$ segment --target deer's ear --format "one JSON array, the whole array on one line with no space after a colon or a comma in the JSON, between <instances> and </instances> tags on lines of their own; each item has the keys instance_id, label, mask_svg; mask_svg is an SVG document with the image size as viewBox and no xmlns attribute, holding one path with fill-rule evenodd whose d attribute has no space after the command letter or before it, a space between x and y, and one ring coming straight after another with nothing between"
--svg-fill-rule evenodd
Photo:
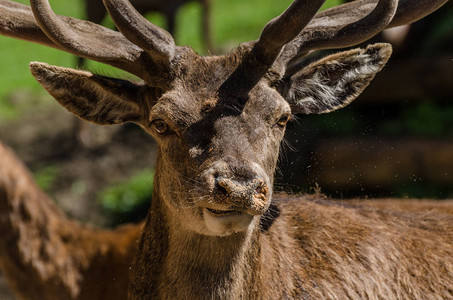
<instances>
[{"instance_id":1,"label":"deer's ear","mask_svg":"<svg viewBox=\"0 0 453 300\"><path fill-rule=\"evenodd\" d=\"M327 113L343 107L350 103L366 88L377 72L381 70L391 55L392 49L390 45L381 43L368 46L366 49L356 49L331 55L304 68L283 82L281 91L282 95L289 103L294 113L313 114Z\"/></svg>"},{"instance_id":2,"label":"deer's ear","mask_svg":"<svg viewBox=\"0 0 453 300\"><path fill-rule=\"evenodd\" d=\"M140 104L143 91L145 87L140 85L134 84L128 81L110 78L93 74L88 72L75 70L67 68L57 67L42 63L33 62L29 65L33 75L44 88L62 105L68 110L82 119L103 125L113 124L117 124L130 121L137 122L141 119Z\"/></svg>"}]
</instances>

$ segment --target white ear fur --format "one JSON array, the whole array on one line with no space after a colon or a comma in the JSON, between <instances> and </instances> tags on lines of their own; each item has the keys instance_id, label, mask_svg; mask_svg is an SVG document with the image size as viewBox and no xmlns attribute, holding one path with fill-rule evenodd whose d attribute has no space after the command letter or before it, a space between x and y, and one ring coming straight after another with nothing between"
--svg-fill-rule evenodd
<instances>
[{"instance_id":1,"label":"white ear fur","mask_svg":"<svg viewBox=\"0 0 453 300\"><path fill-rule=\"evenodd\" d=\"M350 103L366 88L377 72L381 70L391 55L392 49L389 44L380 43L368 46L366 49L356 49L331 55L306 67L297 73L291 76L285 90L283 95L291 106L294 113L315 114L325 113L333 111L343 107Z\"/></svg>"}]
</instances>

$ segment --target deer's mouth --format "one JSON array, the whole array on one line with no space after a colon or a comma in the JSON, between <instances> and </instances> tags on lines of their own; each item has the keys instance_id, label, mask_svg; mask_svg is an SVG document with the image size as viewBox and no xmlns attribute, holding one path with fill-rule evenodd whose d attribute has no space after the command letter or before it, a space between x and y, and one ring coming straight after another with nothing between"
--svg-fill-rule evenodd
<instances>
[{"instance_id":1,"label":"deer's mouth","mask_svg":"<svg viewBox=\"0 0 453 300\"><path fill-rule=\"evenodd\" d=\"M236 215L243 214L243 213L237 210L218 210L210 208L206 208L206 210L210 212L212 214L219 216L225 216Z\"/></svg>"},{"instance_id":2,"label":"deer's mouth","mask_svg":"<svg viewBox=\"0 0 453 300\"><path fill-rule=\"evenodd\" d=\"M208 230L205 234L215 236L226 236L235 233L242 232L246 231L252 222L255 217L249 214L244 211L235 209L217 209L204 207L203 212L203 217L205 225Z\"/></svg>"}]
</instances>

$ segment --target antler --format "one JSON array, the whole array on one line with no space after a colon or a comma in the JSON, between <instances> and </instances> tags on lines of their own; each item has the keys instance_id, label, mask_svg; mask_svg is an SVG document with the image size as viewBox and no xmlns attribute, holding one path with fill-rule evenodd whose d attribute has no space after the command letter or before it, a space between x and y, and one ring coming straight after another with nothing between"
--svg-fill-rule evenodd
<instances>
[{"instance_id":1,"label":"antler","mask_svg":"<svg viewBox=\"0 0 453 300\"><path fill-rule=\"evenodd\" d=\"M102 62L106 62L112 65L117 66L143 78L147 75L145 70L140 70L140 64L139 60L143 58L141 49L127 40L119 33L101 26L92 26L95 24L71 18L64 19L56 15L49 4L48 0L30 0L31 8L39 26L44 33L60 48L68 52L91 59Z\"/></svg>"},{"instance_id":2,"label":"antler","mask_svg":"<svg viewBox=\"0 0 453 300\"><path fill-rule=\"evenodd\" d=\"M0 13L2 17L0 19L0 33L3 35L22 39L35 42L44 45L60 49L60 48L51 41L40 29L37 25L33 15L29 7L25 5L15 2L3 0L0 0Z\"/></svg>"},{"instance_id":3,"label":"antler","mask_svg":"<svg viewBox=\"0 0 453 300\"><path fill-rule=\"evenodd\" d=\"M4 35L24 39L66 51L73 54L111 65L131 73L143 79L152 86L165 86L169 82L161 76L163 57L155 54L160 51L153 51L148 48L144 50L140 46L144 43L138 43L139 47L133 43L137 39L127 38L120 33L90 22L68 17L56 15L52 10L47 0L30 0L31 7L7 0L0 0L0 33ZM171 51L167 51L172 55L166 55L170 60L174 54L174 41ZM165 35L164 30L160 29L161 35ZM131 23L136 24L136 20L131 19ZM149 40L156 37L150 35ZM167 60L165 65L169 65Z\"/></svg>"},{"instance_id":4,"label":"antler","mask_svg":"<svg viewBox=\"0 0 453 300\"><path fill-rule=\"evenodd\" d=\"M422 18L431 13L447 2L449 0L422 0L417 2L410 0L381 0L376 4L376 0L359 0L335 7L319 13L315 17L295 39L286 45L284 50L278 59L279 63L286 63L291 60L293 61L313 50L339 48L347 47L356 45L369 39L384 29L412 23ZM395 13L396 3L397 8Z\"/></svg>"},{"instance_id":5,"label":"antler","mask_svg":"<svg viewBox=\"0 0 453 300\"><path fill-rule=\"evenodd\" d=\"M307 40L304 34L307 30L302 30L308 25L309 28L316 28L326 26L324 15L330 16L329 13L338 13L335 9L328 10L323 14L319 14L313 19L316 13L325 1L325 0L312 1L308 0L296 0L285 12L278 17L270 21L265 27L253 50L256 54L257 58L267 65L272 64L277 57L284 46L289 43L293 44L292 40L302 40L301 44ZM368 14L370 8L357 5L354 7L360 10L365 17L358 19L352 19L356 22L347 22L345 26L334 27L337 31L322 31L320 36L317 31L312 37L331 39L335 35L335 40L340 44L352 40L366 40L378 33L389 24L395 13L398 0L379 0L374 9ZM328 19L328 24L332 24L332 20ZM337 8L344 8L343 6L338 6ZM348 11L344 9L341 11L345 12Z\"/></svg>"},{"instance_id":6,"label":"antler","mask_svg":"<svg viewBox=\"0 0 453 300\"><path fill-rule=\"evenodd\" d=\"M311 20L324 3L326 0L319 0L315 1L311 0L295 0L281 15L268 22L263 30L259 39L256 43L253 50L257 58L261 60L264 64L268 65L272 64L280 52L284 45L288 43L296 37L300 32Z\"/></svg>"},{"instance_id":7,"label":"antler","mask_svg":"<svg viewBox=\"0 0 453 300\"><path fill-rule=\"evenodd\" d=\"M170 33L159 27L154 25L141 15L131 4L128 0L103 0L105 6L117 27L124 36L132 42L140 47L153 57L155 61L159 61L167 65L173 58L175 54L175 43L173 38Z\"/></svg>"},{"instance_id":8,"label":"antler","mask_svg":"<svg viewBox=\"0 0 453 300\"><path fill-rule=\"evenodd\" d=\"M149 22L138 13L127 0L102 0L122 34L93 23L68 17L58 16L53 12L47 0L31 0L32 9L36 22L27 6L5 0L0 0L0 33L36 42L67 51L71 53L111 65L127 71L140 77L153 86L165 86L170 81L168 69L171 61L179 50L170 34ZM376 0L359 0L330 9L315 15L325 0L297 0L282 14L268 23L264 29L259 40L254 45L250 56L262 64L247 82L251 84L261 77L271 65L284 66L295 61L312 50L353 46L370 38L384 29L413 22L429 14L449 0L442 0L408 0L379 0L376 5ZM245 62L244 67L252 64Z\"/></svg>"}]
</instances>

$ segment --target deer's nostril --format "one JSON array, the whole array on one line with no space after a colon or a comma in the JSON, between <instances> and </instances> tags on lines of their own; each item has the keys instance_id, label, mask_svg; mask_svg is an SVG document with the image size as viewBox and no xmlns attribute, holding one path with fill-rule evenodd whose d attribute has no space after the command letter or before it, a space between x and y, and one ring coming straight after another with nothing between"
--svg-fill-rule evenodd
<instances>
[{"instance_id":1,"label":"deer's nostril","mask_svg":"<svg viewBox=\"0 0 453 300\"><path fill-rule=\"evenodd\" d=\"M227 195L231 192L231 188L228 187L228 183L225 182L225 180L220 180L216 182L216 186L217 190L220 194Z\"/></svg>"},{"instance_id":2,"label":"deer's nostril","mask_svg":"<svg viewBox=\"0 0 453 300\"><path fill-rule=\"evenodd\" d=\"M243 182L239 182L232 180L224 178L216 178L216 189L219 194L224 195L239 197L248 197L247 195L259 198L266 199L269 189L265 183L261 179L256 179L252 181Z\"/></svg>"},{"instance_id":3,"label":"deer's nostril","mask_svg":"<svg viewBox=\"0 0 453 300\"><path fill-rule=\"evenodd\" d=\"M267 194L269 190L267 186L268 185L265 185L262 181L255 189L255 193L259 195L263 195L265 197Z\"/></svg>"}]
</instances>

